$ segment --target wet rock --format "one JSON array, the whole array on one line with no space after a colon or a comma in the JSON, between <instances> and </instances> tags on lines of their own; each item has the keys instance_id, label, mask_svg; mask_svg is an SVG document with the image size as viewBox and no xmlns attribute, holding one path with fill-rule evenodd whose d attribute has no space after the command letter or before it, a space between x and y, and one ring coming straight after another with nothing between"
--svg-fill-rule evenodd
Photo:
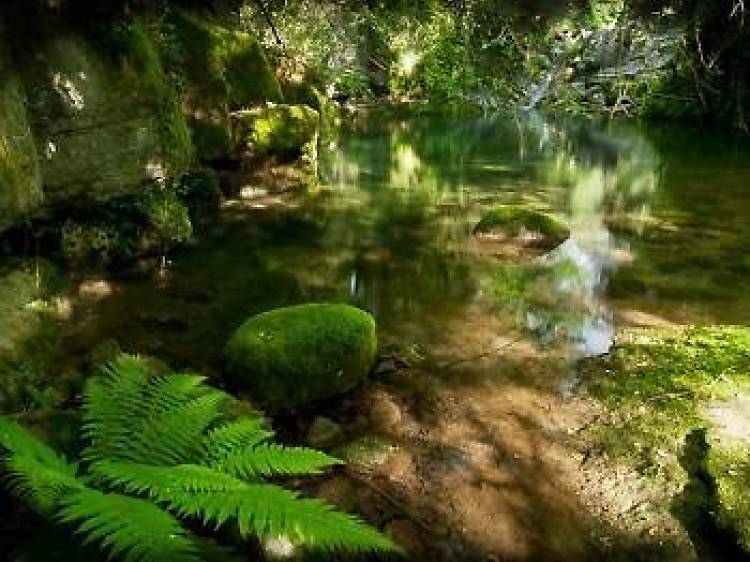
<instances>
[{"instance_id":1,"label":"wet rock","mask_svg":"<svg viewBox=\"0 0 750 562\"><path fill-rule=\"evenodd\" d=\"M307 433L307 442L311 447L324 449L328 449L336 446L342 443L344 438L344 433L340 425L329 418L322 416L317 416L313 421Z\"/></svg>"},{"instance_id":2,"label":"wet rock","mask_svg":"<svg viewBox=\"0 0 750 562\"><path fill-rule=\"evenodd\" d=\"M367 376L375 359L377 348L376 324L374 318L366 312L344 304L307 304L273 310L250 318L232 336L224 351L229 374L236 383L246 387L266 407L272 409L288 409L339 394L350 389Z\"/></svg>"},{"instance_id":3,"label":"wet rock","mask_svg":"<svg viewBox=\"0 0 750 562\"><path fill-rule=\"evenodd\" d=\"M420 537L422 533L418 527L412 522L406 519L394 519L385 525L383 532L391 538L400 546L413 556L417 553L422 552L425 546Z\"/></svg>"},{"instance_id":4,"label":"wet rock","mask_svg":"<svg viewBox=\"0 0 750 562\"><path fill-rule=\"evenodd\" d=\"M357 492L358 486L350 479L344 476L337 476L323 483L316 492L316 496L325 499L343 511L352 512L357 510Z\"/></svg>"},{"instance_id":5,"label":"wet rock","mask_svg":"<svg viewBox=\"0 0 750 562\"><path fill-rule=\"evenodd\" d=\"M79 297L90 300L99 300L111 295L113 291L111 283L103 279L90 279L82 282L81 283L78 288L78 293Z\"/></svg>"},{"instance_id":6,"label":"wet rock","mask_svg":"<svg viewBox=\"0 0 750 562\"><path fill-rule=\"evenodd\" d=\"M364 401L369 405L368 416L372 426L376 431L384 433L389 433L398 427L402 420L402 414L401 409L392 398L389 394L383 391L376 391L368 394Z\"/></svg>"},{"instance_id":7,"label":"wet rock","mask_svg":"<svg viewBox=\"0 0 750 562\"><path fill-rule=\"evenodd\" d=\"M296 549L294 544L289 537L285 535L267 538L262 542L262 546L264 554L264 559L273 561L278 560L287 560L293 557Z\"/></svg>"},{"instance_id":8,"label":"wet rock","mask_svg":"<svg viewBox=\"0 0 750 562\"><path fill-rule=\"evenodd\" d=\"M358 439L349 443L336 451L336 455L350 465L356 468L371 469L382 465L386 463L391 455L396 449L395 445L388 439L381 436L373 435L369 435Z\"/></svg>"}]
</instances>

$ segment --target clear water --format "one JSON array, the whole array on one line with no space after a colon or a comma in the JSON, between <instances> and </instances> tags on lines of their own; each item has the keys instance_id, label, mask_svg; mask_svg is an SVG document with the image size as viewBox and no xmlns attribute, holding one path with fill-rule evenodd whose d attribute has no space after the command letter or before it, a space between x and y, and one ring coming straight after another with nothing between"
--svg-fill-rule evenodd
<instances>
[{"instance_id":1,"label":"clear water","mask_svg":"<svg viewBox=\"0 0 750 562\"><path fill-rule=\"evenodd\" d=\"M606 352L616 323L747 323L750 319L748 236L750 232L750 153L726 139L696 138L694 147L685 144L695 133L676 129L644 131L625 125L595 126L530 118L515 123L493 118L393 117L375 112L353 118L349 129L322 151L320 189L307 195L253 198L230 205L194 246L173 256L166 276L133 275L114 280L112 296L75 309L69 348L82 351L104 338L116 338L124 348L154 354L177 364L214 371L222 345L233 329L248 315L274 307L301 302L331 300L351 302L376 314L383 340L417 341L428 348L431 339L450 327L450 318L470 306L517 321L531 337L543 342L565 342L582 355ZM475 242L470 233L482 210L493 203L521 202L556 214L571 224L571 240L537 260L498 258Z\"/></svg>"}]
</instances>

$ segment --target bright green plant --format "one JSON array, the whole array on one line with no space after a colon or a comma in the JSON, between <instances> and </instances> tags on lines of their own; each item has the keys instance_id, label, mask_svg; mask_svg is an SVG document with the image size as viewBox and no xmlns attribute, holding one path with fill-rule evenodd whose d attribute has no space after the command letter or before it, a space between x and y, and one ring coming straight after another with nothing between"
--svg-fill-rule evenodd
<instances>
[{"instance_id":1,"label":"bright green plant","mask_svg":"<svg viewBox=\"0 0 750 562\"><path fill-rule=\"evenodd\" d=\"M73 525L85 544L97 542L109 557L136 562L201 561L202 542L181 524L180 518L216 527L234 523L242 537L286 537L297 545L326 550L338 549L396 551L396 545L354 517L338 512L321 500L303 498L277 485L264 482L269 477L318 474L341 462L315 450L287 447L271 442L273 434L260 417L240 413L241 406L226 394L204 384L204 377L192 375L153 375L146 360L122 354L100 376L90 379L84 394L83 435L88 443L77 462L71 462L13 421L0 419L0 466L10 489L36 510L62 524Z\"/></svg>"}]
</instances>

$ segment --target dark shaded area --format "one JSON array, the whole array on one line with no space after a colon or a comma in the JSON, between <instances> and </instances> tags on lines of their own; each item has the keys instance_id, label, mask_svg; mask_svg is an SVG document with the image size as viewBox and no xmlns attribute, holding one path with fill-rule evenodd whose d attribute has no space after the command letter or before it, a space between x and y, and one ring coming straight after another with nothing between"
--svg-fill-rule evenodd
<instances>
[{"instance_id":1,"label":"dark shaded area","mask_svg":"<svg viewBox=\"0 0 750 562\"><path fill-rule=\"evenodd\" d=\"M737 535L731 530L717 526L715 516L719 507L716 483L706 467L706 463L709 446L706 438L707 429L696 429L686 436L680 463L688 475L689 480L682 492L675 500L672 506L672 510L685 526L697 551L701 561L710 562L725 560L744 562L750 561L750 554L740 547Z\"/></svg>"}]
</instances>

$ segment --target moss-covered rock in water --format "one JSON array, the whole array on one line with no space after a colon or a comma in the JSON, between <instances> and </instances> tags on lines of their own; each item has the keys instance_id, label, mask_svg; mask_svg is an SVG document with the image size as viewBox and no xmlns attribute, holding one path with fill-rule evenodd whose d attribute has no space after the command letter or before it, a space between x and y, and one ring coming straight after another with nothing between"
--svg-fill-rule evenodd
<instances>
[{"instance_id":1,"label":"moss-covered rock in water","mask_svg":"<svg viewBox=\"0 0 750 562\"><path fill-rule=\"evenodd\" d=\"M337 131L341 120L338 104L315 87L304 83L284 83L282 86L285 102L289 104L302 105L308 106L316 110L319 115L319 121L320 135L323 140L335 137Z\"/></svg>"},{"instance_id":2,"label":"moss-covered rock in water","mask_svg":"<svg viewBox=\"0 0 750 562\"><path fill-rule=\"evenodd\" d=\"M45 203L52 204L81 198L103 200L114 195L137 191L145 179L178 175L189 165L193 157L192 141L174 89L163 70L158 47L147 24L136 19L111 30L98 39L63 31L38 45L38 52L32 53L23 70L33 130L42 156Z\"/></svg>"},{"instance_id":3,"label":"moss-covered rock in water","mask_svg":"<svg viewBox=\"0 0 750 562\"><path fill-rule=\"evenodd\" d=\"M317 148L319 125L319 117L317 111L305 105L271 105L235 113L235 136L239 146L244 146L252 155L276 155L284 157L302 157L314 163L317 157Z\"/></svg>"},{"instance_id":4,"label":"moss-covered rock in water","mask_svg":"<svg viewBox=\"0 0 750 562\"><path fill-rule=\"evenodd\" d=\"M570 236L570 230L564 222L548 214L519 205L498 205L484 212L474 230L474 234L483 235L499 233L512 238L522 237L527 234L533 237L541 237L545 245L554 246L562 242Z\"/></svg>"},{"instance_id":5,"label":"moss-covered rock in water","mask_svg":"<svg viewBox=\"0 0 750 562\"><path fill-rule=\"evenodd\" d=\"M305 304L271 311L252 317L239 328L228 342L225 353L229 370L236 382L248 388L264 405L273 409L290 408L338 394L351 388L366 376L375 360L377 347L376 323L372 316L361 310L344 304Z\"/></svg>"},{"instance_id":6,"label":"moss-covered rock in water","mask_svg":"<svg viewBox=\"0 0 750 562\"><path fill-rule=\"evenodd\" d=\"M170 19L176 44L185 74L186 105L190 114L190 121L199 157L208 160L220 158L229 154L232 140L229 116L229 111L268 101L280 102L282 98L281 89L258 41L248 33L223 26L206 18L184 12L176 12Z\"/></svg>"},{"instance_id":7,"label":"moss-covered rock in water","mask_svg":"<svg viewBox=\"0 0 750 562\"><path fill-rule=\"evenodd\" d=\"M0 41L0 231L10 226L20 218L31 213L41 204L42 198L41 170L39 165L38 156L30 128L26 106L26 98L25 91L18 76L10 66L10 56L4 52L4 46ZM3 36L3 30L0 26L0 36Z\"/></svg>"}]
</instances>

